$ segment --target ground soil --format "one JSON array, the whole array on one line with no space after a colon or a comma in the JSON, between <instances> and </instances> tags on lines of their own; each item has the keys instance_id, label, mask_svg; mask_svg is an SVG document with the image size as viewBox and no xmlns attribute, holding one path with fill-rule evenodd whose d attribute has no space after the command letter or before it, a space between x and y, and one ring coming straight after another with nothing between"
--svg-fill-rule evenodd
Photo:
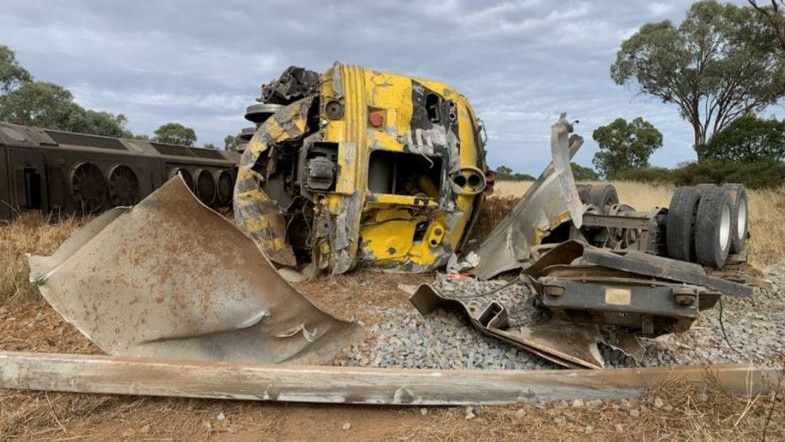
<instances>
[{"instance_id":1,"label":"ground soil","mask_svg":"<svg viewBox=\"0 0 785 442\"><path fill-rule=\"evenodd\" d=\"M166 441L367 440L416 441L574 440L589 441L716 440L785 440L785 393L756 397L730 397L710 386L703 389L677 384L665 384L627 402L524 404L515 406L474 408L469 413L466 407L389 407L320 405L71 394L0 390L0 441L107 441L112 440ZM50 254L82 221L55 225L29 218L0 230L0 350L96 354L101 352L38 297L34 288L27 283L28 275L23 253ZM375 307L395 307L409 304L398 285L432 281L432 276L396 275L361 272L352 275L298 285L318 306L342 318L370 324L379 319ZM785 201L780 190L751 193L751 254L764 265L785 260L785 225L780 220ZM507 212L515 200L491 199L475 238L483 237ZM632 187L636 206L649 207L640 200L651 193L649 186ZM650 204L667 204L669 192L658 192ZM519 189L510 194L518 197L523 191Z\"/></svg>"}]
</instances>

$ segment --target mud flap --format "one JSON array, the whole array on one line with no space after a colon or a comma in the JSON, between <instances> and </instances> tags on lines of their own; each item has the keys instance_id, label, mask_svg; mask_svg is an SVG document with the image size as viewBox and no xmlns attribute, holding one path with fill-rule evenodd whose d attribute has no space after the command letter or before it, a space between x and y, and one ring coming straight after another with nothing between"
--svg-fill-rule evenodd
<instances>
[{"instance_id":1,"label":"mud flap","mask_svg":"<svg viewBox=\"0 0 785 442\"><path fill-rule=\"evenodd\" d=\"M339 320L320 310L281 278L251 240L225 219L200 203L190 192L180 178L174 178L133 208L117 208L103 214L69 239L51 257L29 256L31 280L54 308L107 354L123 356L266 363L292 362L314 364L329 362L345 346L361 338L363 331L357 325Z\"/></svg>"},{"instance_id":2,"label":"mud flap","mask_svg":"<svg viewBox=\"0 0 785 442\"><path fill-rule=\"evenodd\" d=\"M594 325L577 324L553 320L537 325L522 327L518 330L508 327L506 309L498 302L490 302L482 308L444 295L428 284L421 284L410 298L410 302L416 307L421 314L426 315L439 308L452 306L462 308L476 328L485 334L505 341L564 367L571 368L590 368L595 369L604 368L605 364L597 345L601 338L598 327Z\"/></svg>"}]
</instances>

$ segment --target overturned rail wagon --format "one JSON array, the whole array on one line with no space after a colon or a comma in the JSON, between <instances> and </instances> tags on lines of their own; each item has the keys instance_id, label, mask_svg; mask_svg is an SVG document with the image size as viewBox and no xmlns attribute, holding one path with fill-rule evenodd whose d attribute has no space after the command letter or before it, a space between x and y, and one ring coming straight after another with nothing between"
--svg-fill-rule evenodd
<instances>
[{"instance_id":1,"label":"overturned rail wagon","mask_svg":"<svg viewBox=\"0 0 785 442\"><path fill-rule=\"evenodd\" d=\"M229 207L232 203L232 196L239 154L232 152L165 144L141 140L116 138L82 134L0 123L0 220L7 220L24 211L35 210L58 214L78 214L97 213L112 207L134 205L178 173L204 204L214 208Z\"/></svg>"}]
</instances>

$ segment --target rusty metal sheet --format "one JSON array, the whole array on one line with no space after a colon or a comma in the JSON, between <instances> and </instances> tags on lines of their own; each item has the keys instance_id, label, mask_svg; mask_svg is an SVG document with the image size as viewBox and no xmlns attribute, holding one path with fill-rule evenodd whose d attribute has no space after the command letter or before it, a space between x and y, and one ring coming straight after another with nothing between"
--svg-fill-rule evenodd
<instances>
[{"instance_id":1,"label":"rusty metal sheet","mask_svg":"<svg viewBox=\"0 0 785 442\"><path fill-rule=\"evenodd\" d=\"M317 364L330 361L341 348L361 337L363 331L354 324L338 320L317 308L281 278L251 240L225 219L197 201L180 178L174 178L133 208L116 208L99 217L69 239L50 257L30 256L31 280L55 309L106 353L121 356L269 363L292 362Z\"/></svg>"},{"instance_id":2,"label":"rusty metal sheet","mask_svg":"<svg viewBox=\"0 0 785 442\"><path fill-rule=\"evenodd\" d=\"M604 368L605 364L597 345L601 338L598 327L590 324L576 324L553 320L540 324L515 329L508 326L506 308L497 302L480 303L476 300L464 302L464 300L447 296L441 293L429 284L421 284L409 300L424 316L441 307L460 307L468 316L475 327L483 333L510 343L557 364L569 368Z\"/></svg>"},{"instance_id":3,"label":"rusty metal sheet","mask_svg":"<svg viewBox=\"0 0 785 442\"><path fill-rule=\"evenodd\" d=\"M481 279L488 279L500 273L521 267L531 256L531 247L538 245L551 229L572 218L580 225L582 217L582 207L569 165L569 161L582 145L583 139L578 135L566 136L573 130L570 124L563 115L552 127L551 138L553 160L522 197L513 209L490 234L475 252L479 258L479 263L469 272Z\"/></svg>"}]
</instances>

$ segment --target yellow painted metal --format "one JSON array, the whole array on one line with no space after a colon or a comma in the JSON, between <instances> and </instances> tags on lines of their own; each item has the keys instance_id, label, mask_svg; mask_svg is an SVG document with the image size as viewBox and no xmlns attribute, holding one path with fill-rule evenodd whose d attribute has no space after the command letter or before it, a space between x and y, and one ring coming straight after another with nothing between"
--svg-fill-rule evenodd
<instances>
[{"instance_id":1,"label":"yellow painted metal","mask_svg":"<svg viewBox=\"0 0 785 442\"><path fill-rule=\"evenodd\" d=\"M235 186L234 199L235 220L238 226L251 237L270 260L283 265L293 266L297 263L290 246L285 242L286 232L283 217L278 213L277 204L272 198L259 188L258 182L264 179L252 169L259 157L266 154L272 144L303 134L306 127L309 102L298 102L292 104L264 122L254 135L242 157Z\"/></svg>"},{"instance_id":2,"label":"yellow painted metal","mask_svg":"<svg viewBox=\"0 0 785 442\"><path fill-rule=\"evenodd\" d=\"M344 117L337 120L326 119L322 131L325 141L339 143L339 173L335 192L326 199L326 209L336 215L356 208L349 201L362 203L355 224L347 227L356 228L362 243L353 244L348 254L358 253L360 261L391 270L406 271L428 271L444 264L457 247L466 230L467 223L481 198L451 188L450 178L464 167L485 171L483 146L478 145L478 124L468 101L450 86L440 82L349 66L336 63L323 77L321 93L323 100L341 100L345 108ZM370 156L375 151L419 154L417 145L430 143L413 121L414 95L423 92L424 88L436 93L440 99L455 102L456 144L449 153L455 158L441 158L447 163L443 168L441 189L427 176L418 177L410 195L370 193L367 186ZM368 122L371 115L381 116L382 125L374 126ZM418 224L428 226L426 232L418 237L415 233ZM455 199L446 204L448 198L444 193L453 191ZM372 223L365 225L360 221L371 219Z\"/></svg>"},{"instance_id":3,"label":"yellow painted metal","mask_svg":"<svg viewBox=\"0 0 785 442\"><path fill-rule=\"evenodd\" d=\"M265 252L279 255L274 261L290 265L295 260L291 248L280 239L288 236L281 211L259 187L260 179L251 168L261 155L274 156L273 145L281 141L302 139L313 136L326 145L337 146L335 188L313 193L313 224L330 229L330 234L311 239L312 258L321 269L341 274L360 264L374 266L393 271L420 272L433 270L445 264L467 232L467 224L479 207L485 170L484 149L479 140L478 122L467 100L445 83L336 63L321 76L318 92L307 105L319 103L319 127L308 127L308 110L301 100L282 109L260 127L251 141L238 177L236 208L244 214L240 221L241 227L252 234ZM479 191L470 192L454 183L452 179L468 170L480 177ZM374 192L368 189L372 160L384 170L376 171ZM339 113L327 112L328 104L341 109ZM403 167L401 178L395 174L399 161ZM411 170L412 164L419 164L414 177ZM253 205L264 208L254 212Z\"/></svg>"}]
</instances>

